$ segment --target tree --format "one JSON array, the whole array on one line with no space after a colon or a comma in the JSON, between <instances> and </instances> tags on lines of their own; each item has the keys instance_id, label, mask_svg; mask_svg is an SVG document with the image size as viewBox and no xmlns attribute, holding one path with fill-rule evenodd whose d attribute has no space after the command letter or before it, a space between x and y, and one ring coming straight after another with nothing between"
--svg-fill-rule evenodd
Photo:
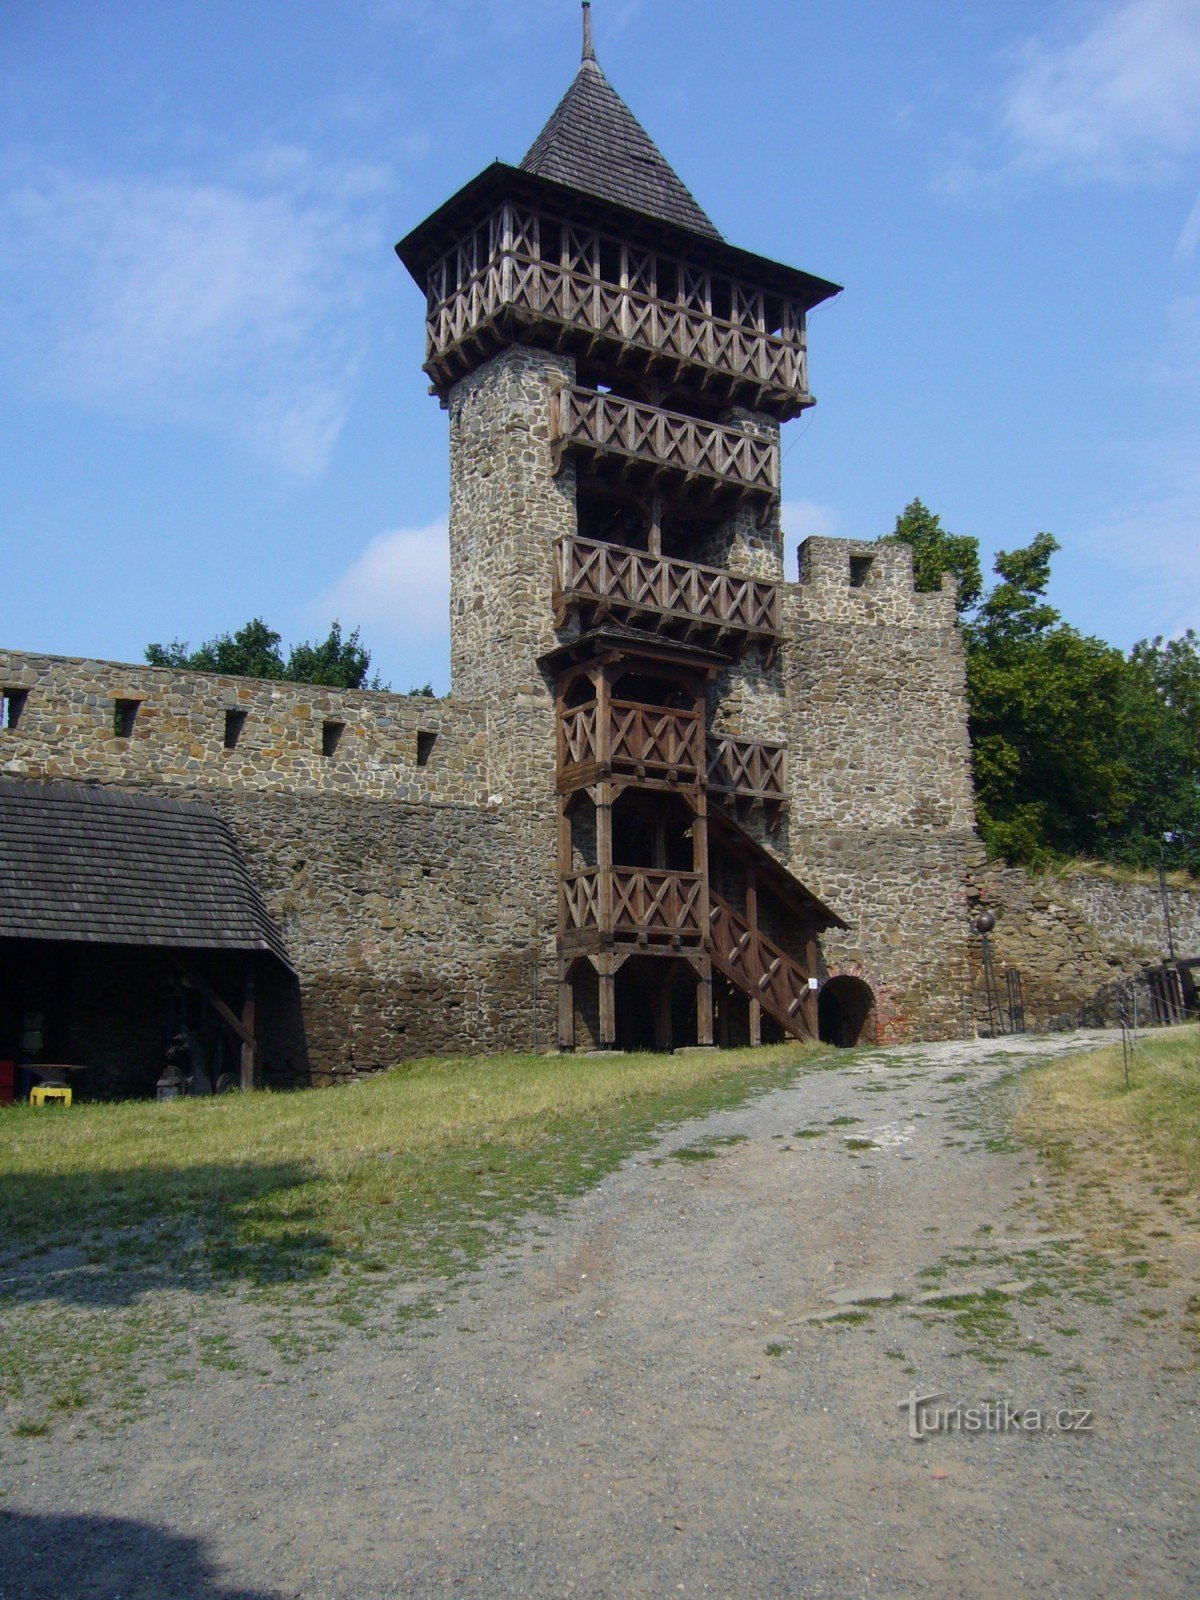
<instances>
[{"instance_id":1,"label":"tree","mask_svg":"<svg viewBox=\"0 0 1200 1600\"><path fill-rule=\"evenodd\" d=\"M381 687L378 672L369 683L370 654L361 646L359 629L355 629L343 639L340 624L335 620L326 639L315 643L301 643L292 647L284 675L287 680L347 688L365 687L377 689Z\"/></svg>"},{"instance_id":2,"label":"tree","mask_svg":"<svg viewBox=\"0 0 1200 1600\"><path fill-rule=\"evenodd\" d=\"M269 628L261 618L255 618L237 631L216 636L191 652L186 642L175 640L168 647L154 642L146 647L145 657L149 664L183 670L204 671L270 680L299 682L341 688L383 688L378 672L368 681L371 655L361 644L358 628L343 638L340 623L334 621L325 640L293 645L285 662L280 634Z\"/></svg>"},{"instance_id":3,"label":"tree","mask_svg":"<svg viewBox=\"0 0 1200 1600\"><path fill-rule=\"evenodd\" d=\"M924 592L935 592L941 588L943 573L954 574L958 584L957 609L961 616L971 611L980 599L983 587L978 540L968 536L955 535L942 528L940 518L918 499L914 499L897 519L894 533L883 536L880 542L908 544L912 549L914 573L917 590Z\"/></svg>"},{"instance_id":4,"label":"tree","mask_svg":"<svg viewBox=\"0 0 1200 1600\"><path fill-rule=\"evenodd\" d=\"M1175 640L1165 641L1160 637L1136 644L1129 657L1125 712L1126 737L1136 754L1130 823L1111 844L1111 858L1147 868L1158 864L1165 834L1174 836L1165 854L1169 864L1200 873L1200 640L1191 629Z\"/></svg>"},{"instance_id":5,"label":"tree","mask_svg":"<svg viewBox=\"0 0 1200 1600\"><path fill-rule=\"evenodd\" d=\"M1134 793L1134 774L1125 727L1127 661L1120 651L1065 624L1045 598L1052 556L1060 548L1051 535L1042 532L1026 547L998 554L994 569L999 579L965 627L969 703L980 829L990 849L1011 859L1039 866L1051 855L1103 854L1106 842L1125 825Z\"/></svg>"}]
</instances>

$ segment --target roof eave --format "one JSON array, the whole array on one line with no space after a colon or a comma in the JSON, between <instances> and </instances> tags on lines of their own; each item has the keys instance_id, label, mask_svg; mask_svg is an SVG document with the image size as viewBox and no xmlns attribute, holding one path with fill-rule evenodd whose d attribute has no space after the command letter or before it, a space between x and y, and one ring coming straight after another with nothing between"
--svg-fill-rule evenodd
<instances>
[{"instance_id":1,"label":"roof eave","mask_svg":"<svg viewBox=\"0 0 1200 1600\"><path fill-rule=\"evenodd\" d=\"M564 203L598 224L616 224L616 230L626 236L673 247L684 259L699 259L801 302L809 310L842 292L842 286L712 237L620 205L497 160L482 171L401 240L394 249L424 294L429 267L478 220L489 202L520 197Z\"/></svg>"}]
</instances>

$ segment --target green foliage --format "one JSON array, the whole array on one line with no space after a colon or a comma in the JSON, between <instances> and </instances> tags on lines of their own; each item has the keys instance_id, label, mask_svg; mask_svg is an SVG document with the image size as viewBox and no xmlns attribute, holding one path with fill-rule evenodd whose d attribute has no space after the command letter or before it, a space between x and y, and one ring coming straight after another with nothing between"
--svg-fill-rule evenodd
<instances>
[{"instance_id":1,"label":"green foliage","mask_svg":"<svg viewBox=\"0 0 1200 1600\"><path fill-rule=\"evenodd\" d=\"M994 568L999 579L965 629L971 731L974 748L980 827L989 848L1009 858L1040 866L1052 855L1098 854L1102 840L1125 822L1132 798L1134 775L1122 714L1127 663L1120 651L1065 624L1044 598L1057 541L1041 533L1027 547L999 554Z\"/></svg>"},{"instance_id":2,"label":"green foliage","mask_svg":"<svg viewBox=\"0 0 1200 1600\"><path fill-rule=\"evenodd\" d=\"M361 646L359 630L355 629L344 639L339 622L333 621L327 639L314 643L301 643L292 647L284 675L287 680L345 688L381 688L378 673L369 683L370 654Z\"/></svg>"},{"instance_id":3,"label":"green foliage","mask_svg":"<svg viewBox=\"0 0 1200 1600\"><path fill-rule=\"evenodd\" d=\"M885 541L911 545L918 590L937 590L945 571L957 576L966 650L969 703L980 829L991 852L1036 867L1055 857L1084 856L1139 867L1156 867L1164 853L1167 866L1200 872L1200 641L1191 630L1176 640L1158 638L1138 644L1129 655L1068 625L1046 598L1057 541L1044 531L1023 547L999 553L994 564L996 583L984 592L976 540L947 533L927 506L915 499L906 509Z\"/></svg>"},{"instance_id":4,"label":"green foliage","mask_svg":"<svg viewBox=\"0 0 1200 1600\"><path fill-rule=\"evenodd\" d=\"M282 651L282 637L257 617L232 634L220 634L191 652L186 642L174 641L168 646L157 643L148 644L144 657L151 665L279 681L299 682L338 688L384 688L378 673L369 679L370 654L362 645L358 628L343 638L340 622L334 621L326 639L294 645L285 661Z\"/></svg>"},{"instance_id":5,"label":"green foliage","mask_svg":"<svg viewBox=\"0 0 1200 1600\"><path fill-rule=\"evenodd\" d=\"M957 609L962 616L979 602L983 587L978 541L971 537L952 534L942 528L940 518L918 499L914 499L897 519L894 532L879 542L908 544L912 549L916 588L922 592L934 592L941 588L943 574L950 573L956 578L958 586Z\"/></svg>"}]
</instances>

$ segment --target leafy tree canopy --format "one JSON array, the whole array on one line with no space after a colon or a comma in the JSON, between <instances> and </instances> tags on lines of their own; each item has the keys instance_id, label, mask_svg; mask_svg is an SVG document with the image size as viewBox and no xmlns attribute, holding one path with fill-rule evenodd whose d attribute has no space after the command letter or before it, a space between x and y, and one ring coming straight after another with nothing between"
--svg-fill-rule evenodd
<instances>
[{"instance_id":1,"label":"leafy tree canopy","mask_svg":"<svg viewBox=\"0 0 1200 1600\"><path fill-rule=\"evenodd\" d=\"M258 617L233 633L220 634L191 652L187 643L176 640L168 646L154 642L146 647L145 658L151 665L343 688L384 689L378 673L369 677L371 655L362 645L358 628L344 636L339 622L333 622L326 639L293 645L285 660L282 649L282 637Z\"/></svg>"},{"instance_id":2,"label":"leafy tree canopy","mask_svg":"<svg viewBox=\"0 0 1200 1600\"><path fill-rule=\"evenodd\" d=\"M958 586L957 606L960 615L970 611L979 600L983 587L978 541L971 537L955 535L942 528L940 520L920 499L914 499L897 519L894 532L879 542L908 544L912 549L916 588L924 593L941 589L943 574L949 572L955 576Z\"/></svg>"},{"instance_id":3,"label":"leafy tree canopy","mask_svg":"<svg viewBox=\"0 0 1200 1600\"><path fill-rule=\"evenodd\" d=\"M918 589L938 589L944 570L958 576L980 829L991 852L1037 867L1054 856L1088 856L1144 867L1157 865L1165 845L1168 864L1200 872L1200 641L1191 630L1177 639L1142 641L1127 655L1067 624L1046 598L1057 540L1041 532L1026 546L998 553L994 567L996 582L985 593L975 540L947 534L926 506L914 500L886 540L911 543Z\"/></svg>"}]
</instances>

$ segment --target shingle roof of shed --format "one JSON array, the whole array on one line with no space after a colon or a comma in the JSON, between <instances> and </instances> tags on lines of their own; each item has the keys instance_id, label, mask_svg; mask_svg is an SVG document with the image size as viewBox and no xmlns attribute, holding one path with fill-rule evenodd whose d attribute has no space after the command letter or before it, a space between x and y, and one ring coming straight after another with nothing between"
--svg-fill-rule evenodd
<instances>
[{"instance_id":1,"label":"shingle roof of shed","mask_svg":"<svg viewBox=\"0 0 1200 1600\"><path fill-rule=\"evenodd\" d=\"M284 942L253 882L229 826L207 806L89 786L0 779L0 937L200 949L267 951L290 967Z\"/></svg>"},{"instance_id":2,"label":"shingle roof of shed","mask_svg":"<svg viewBox=\"0 0 1200 1600\"><path fill-rule=\"evenodd\" d=\"M521 169L719 241L721 235L612 86L594 59L585 59L571 86L521 164Z\"/></svg>"}]
</instances>

